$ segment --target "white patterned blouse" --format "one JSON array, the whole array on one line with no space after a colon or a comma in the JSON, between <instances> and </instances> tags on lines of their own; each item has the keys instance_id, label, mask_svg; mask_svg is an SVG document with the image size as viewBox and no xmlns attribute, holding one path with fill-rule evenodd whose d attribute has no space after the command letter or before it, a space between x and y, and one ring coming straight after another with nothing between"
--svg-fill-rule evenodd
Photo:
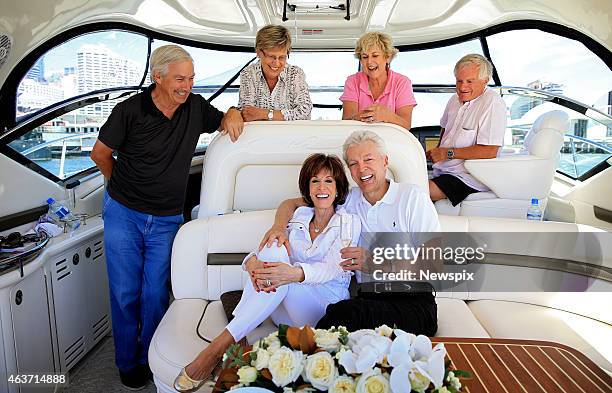
<instances>
[{"instance_id":1,"label":"white patterned blouse","mask_svg":"<svg viewBox=\"0 0 612 393\"><path fill-rule=\"evenodd\" d=\"M238 107L251 106L269 109L280 110L285 120L306 120L310 119L312 104L307 83L306 84L305 75L302 69L296 66L286 64L279 76L279 80L271 93L264 77L260 62L259 61L246 67L240 74L240 81L239 100Z\"/></svg>"}]
</instances>

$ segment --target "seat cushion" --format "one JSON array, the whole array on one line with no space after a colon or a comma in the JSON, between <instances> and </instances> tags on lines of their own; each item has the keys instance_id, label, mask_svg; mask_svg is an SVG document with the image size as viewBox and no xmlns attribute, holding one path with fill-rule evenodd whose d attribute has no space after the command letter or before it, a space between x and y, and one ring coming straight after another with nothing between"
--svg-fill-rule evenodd
<instances>
[{"instance_id":1,"label":"seat cushion","mask_svg":"<svg viewBox=\"0 0 612 393\"><path fill-rule=\"evenodd\" d=\"M436 335L438 337L459 337L482 338L490 338L489 334L474 316L463 300L443 297L436 297L438 320L438 329Z\"/></svg>"},{"instance_id":2,"label":"seat cushion","mask_svg":"<svg viewBox=\"0 0 612 393\"><path fill-rule=\"evenodd\" d=\"M491 337L541 340L561 343L576 349L584 354L594 362L608 372L612 372L612 326L592 319L567 312L540 306L522 303L494 300L478 300L467 303L469 308Z\"/></svg>"},{"instance_id":3,"label":"seat cushion","mask_svg":"<svg viewBox=\"0 0 612 393\"><path fill-rule=\"evenodd\" d=\"M203 338L214 337L225 325L225 318L221 302L210 302L200 299L181 299L173 301L156 330L149 348L149 365L156 378L156 384L161 391L172 391L173 381L183 367L193 360L202 349L208 344ZM205 332L207 336L198 335L196 328L197 327L203 312L209 327ZM219 313L223 320L222 325L218 317Z\"/></svg>"},{"instance_id":4,"label":"seat cushion","mask_svg":"<svg viewBox=\"0 0 612 393\"><path fill-rule=\"evenodd\" d=\"M236 307L240 301L243 291L241 290L237 290L235 291L231 291L221 294L220 299L228 322L233 319L233 312Z\"/></svg>"}]
</instances>

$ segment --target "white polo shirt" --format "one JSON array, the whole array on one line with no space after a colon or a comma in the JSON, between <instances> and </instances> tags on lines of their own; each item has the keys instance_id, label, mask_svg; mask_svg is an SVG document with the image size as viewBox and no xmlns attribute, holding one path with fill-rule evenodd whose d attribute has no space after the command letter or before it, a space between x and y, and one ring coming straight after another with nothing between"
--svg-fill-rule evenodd
<instances>
[{"instance_id":1,"label":"white polo shirt","mask_svg":"<svg viewBox=\"0 0 612 393\"><path fill-rule=\"evenodd\" d=\"M454 148L470 147L476 144L502 146L506 129L507 117L507 111L505 103L498 93L486 87L484 92L478 97L465 103L461 102L456 94L451 97L448 102L440 122L441 127L445 129L439 147ZM437 162L433 166L433 178L445 174L450 174L460 179L467 185L479 191L488 191L488 187L471 176L465 168L463 159L454 159Z\"/></svg>"},{"instance_id":2,"label":"white polo shirt","mask_svg":"<svg viewBox=\"0 0 612 393\"><path fill-rule=\"evenodd\" d=\"M372 205L367 201L358 186L352 188L343 207L348 212L359 216L362 224L361 232L404 232L409 233L432 232L440 232L440 226L437 212L428 194L417 185L406 183L397 183L392 180L388 180L390 183L389 188L381 200Z\"/></svg>"}]
</instances>

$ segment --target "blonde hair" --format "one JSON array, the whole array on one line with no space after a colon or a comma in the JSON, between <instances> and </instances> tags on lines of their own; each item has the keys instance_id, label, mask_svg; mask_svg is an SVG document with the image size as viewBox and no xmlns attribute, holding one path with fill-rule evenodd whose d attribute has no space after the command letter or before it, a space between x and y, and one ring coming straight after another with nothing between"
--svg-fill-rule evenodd
<instances>
[{"instance_id":1,"label":"blonde hair","mask_svg":"<svg viewBox=\"0 0 612 393\"><path fill-rule=\"evenodd\" d=\"M255 49L264 50L280 47L286 49L288 55L291 49L291 36L288 29L279 25L266 25L257 32L255 44Z\"/></svg>"},{"instance_id":2,"label":"blonde hair","mask_svg":"<svg viewBox=\"0 0 612 393\"><path fill-rule=\"evenodd\" d=\"M491 80L493 67L490 61L481 55L479 54L469 54L462 57L456 64L454 68L454 75L456 76L459 69L469 64L473 64L477 65L479 70L478 75L478 80Z\"/></svg>"},{"instance_id":3,"label":"blonde hair","mask_svg":"<svg viewBox=\"0 0 612 393\"><path fill-rule=\"evenodd\" d=\"M153 51L150 57L150 76L152 81L157 72L162 76L165 76L168 70L168 65L171 63L183 61L189 61L193 62L191 55L184 49L180 46L171 44L172 45L165 45L158 48Z\"/></svg>"},{"instance_id":4,"label":"blonde hair","mask_svg":"<svg viewBox=\"0 0 612 393\"><path fill-rule=\"evenodd\" d=\"M379 47L383 51L385 56L390 60L398 53L398 50L393 46L392 39L388 34L381 32L376 31L366 33L360 37L356 45L355 52L355 58L360 59L363 52L368 50L374 47Z\"/></svg>"}]
</instances>

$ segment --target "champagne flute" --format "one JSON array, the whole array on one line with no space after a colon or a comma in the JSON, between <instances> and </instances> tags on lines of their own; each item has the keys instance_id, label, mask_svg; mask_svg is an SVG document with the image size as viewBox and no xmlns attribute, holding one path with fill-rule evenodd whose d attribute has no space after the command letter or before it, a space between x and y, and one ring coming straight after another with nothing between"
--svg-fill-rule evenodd
<instances>
[{"instance_id":1,"label":"champagne flute","mask_svg":"<svg viewBox=\"0 0 612 393\"><path fill-rule=\"evenodd\" d=\"M342 245L344 247L350 247L352 240L352 229L353 225L352 222L353 216L345 213L340 215L340 222L341 232L340 236ZM350 275L354 272L344 272ZM351 259L351 265L354 263Z\"/></svg>"},{"instance_id":2,"label":"champagne flute","mask_svg":"<svg viewBox=\"0 0 612 393\"><path fill-rule=\"evenodd\" d=\"M352 241L352 229L353 225L352 222L353 216L349 214L341 214L340 218L341 224L341 240L343 247L349 247Z\"/></svg>"}]
</instances>

